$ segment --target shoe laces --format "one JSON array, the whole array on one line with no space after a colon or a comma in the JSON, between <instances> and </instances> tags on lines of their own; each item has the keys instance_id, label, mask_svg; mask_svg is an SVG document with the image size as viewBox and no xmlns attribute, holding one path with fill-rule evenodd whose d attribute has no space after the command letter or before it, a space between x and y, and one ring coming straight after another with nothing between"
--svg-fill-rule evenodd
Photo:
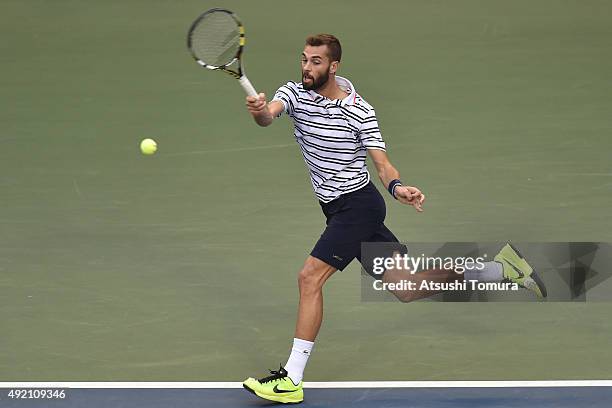
<instances>
[{"instance_id":1,"label":"shoe laces","mask_svg":"<svg viewBox=\"0 0 612 408\"><path fill-rule=\"evenodd\" d=\"M287 372L281 365L278 371L273 370L269 370L269 372L273 375L263 378L258 381L263 384L264 383L280 380L287 377Z\"/></svg>"}]
</instances>

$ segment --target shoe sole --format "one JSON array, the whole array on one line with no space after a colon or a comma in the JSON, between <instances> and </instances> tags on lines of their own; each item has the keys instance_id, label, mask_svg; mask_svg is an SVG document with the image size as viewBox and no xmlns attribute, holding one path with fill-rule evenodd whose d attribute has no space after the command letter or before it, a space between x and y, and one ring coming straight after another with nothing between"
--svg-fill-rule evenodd
<instances>
[{"instance_id":1,"label":"shoe sole","mask_svg":"<svg viewBox=\"0 0 612 408\"><path fill-rule=\"evenodd\" d=\"M279 403L284 404L299 404L303 402L303 399L302 401L298 401L292 402L291 401L287 402L279 401L265 397L259 394L255 391L249 387L247 385L243 384L243 388L260 398L270 401Z\"/></svg>"}]
</instances>

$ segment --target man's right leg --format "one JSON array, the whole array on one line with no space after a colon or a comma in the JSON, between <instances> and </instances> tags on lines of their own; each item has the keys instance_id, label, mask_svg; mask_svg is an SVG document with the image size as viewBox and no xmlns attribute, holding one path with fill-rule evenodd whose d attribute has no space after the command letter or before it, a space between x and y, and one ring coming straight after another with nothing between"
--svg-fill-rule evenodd
<instances>
[{"instance_id":1,"label":"man's right leg","mask_svg":"<svg viewBox=\"0 0 612 408\"><path fill-rule=\"evenodd\" d=\"M283 403L295 403L303 401L302 379L304 370L322 322L323 310L323 298L322 289L325 282L337 269L323 261L309 255L298 275L298 282L300 295L295 335L291 353L286 364L277 371L272 372L273 375L259 380L249 378L243 384L245 388L262 398Z\"/></svg>"},{"instance_id":2,"label":"man's right leg","mask_svg":"<svg viewBox=\"0 0 612 408\"><path fill-rule=\"evenodd\" d=\"M317 335L321 325L323 312L323 299L322 288L327 279L338 269L312 256L308 256L303 267L298 275L298 283L300 296L299 301L297 322L296 324L295 337L301 339L313 342Z\"/></svg>"},{"instance_id":3,"label":"man's right leg","mask_svg":"<svg viewBox=\"0 0 612 408\"><path fill-rule=\"evenodd\" d=\"M282 367L270 377L258 381L250 378L243 385L263 398L280 402L298 402L303 400L302 381L303 371L320 328L323 314L323 300L322 287L329 277L337 270L342 270L359 254L362 241L373 234L384 217L384 200L381 199L373 203L368 202L367 192L359 191L348 193L328 203L320 203L326 218L326 228L312 250L298 276L299 291L300 295L295 335L291 354L284 368Z\"/></svg>"},{"instance_id":4,"label":"man's right leg","mask_svg":"<svg viewBox=\"0 0 612 408\"><path fill-rule=\"evenodd\" d=\"M309 255L298 275L299 297L298 315L292 349L289 357L284 367L294 384L299 384L302 380L304 370L313 347L317 335L321 326L323 313L323 286L327 280L337 269L321 260Z\"/></svg>"}]
</instances>

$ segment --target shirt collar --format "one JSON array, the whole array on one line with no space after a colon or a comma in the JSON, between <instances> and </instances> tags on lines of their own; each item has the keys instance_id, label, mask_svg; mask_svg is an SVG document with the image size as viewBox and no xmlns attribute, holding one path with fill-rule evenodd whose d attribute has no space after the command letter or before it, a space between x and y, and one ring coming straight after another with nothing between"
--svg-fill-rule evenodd
<instances>
[{"instance_id":1,"label":"shirt collar","mask_svg":"<svg viewBox=\"0 0 612 408\"><path fill-rule=\"evenodd\" d=\"M351 105L355 103L356 97L356 91L353 85L349 80L345 78L340 76L336 76L335 79L338 86L344 91L350 94L342 100L330 100L331 102L341 106ZM317 102L327 99L314 91L310 90L308 92L311 97Z\"/></svg>"}]
</instances>

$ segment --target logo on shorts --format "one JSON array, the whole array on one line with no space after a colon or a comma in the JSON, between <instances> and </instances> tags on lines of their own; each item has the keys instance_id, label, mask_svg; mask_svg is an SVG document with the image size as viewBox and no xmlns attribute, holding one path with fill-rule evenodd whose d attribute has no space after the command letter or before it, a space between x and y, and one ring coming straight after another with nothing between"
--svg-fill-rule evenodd
<instances>
[{"instance_id":1,"label":"logo on shorts","mask_svg":"<svg viewBox=\"0 0 612 408\"><path fill-rule=\"evenodd\" d=\"M340 257L336 255L332 255L332 257L338 260L343 261L343 258Z\"/></svg>"}]
</instances>

